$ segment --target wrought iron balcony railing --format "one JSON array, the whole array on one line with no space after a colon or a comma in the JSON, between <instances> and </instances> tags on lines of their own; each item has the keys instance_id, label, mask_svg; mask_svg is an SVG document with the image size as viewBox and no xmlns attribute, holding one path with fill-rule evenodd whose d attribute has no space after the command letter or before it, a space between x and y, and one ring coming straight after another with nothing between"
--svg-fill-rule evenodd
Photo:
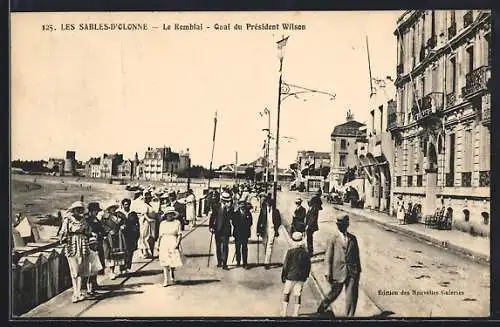
<instances>
[{"instance_id":1,"label":"wrought iron balcony railing","mask_svg":"<svg viewBox=\"0 0 500 327\"><path fill-rule=\"evenodd\" d=\"M448 28L448 37L449 39L453 38L456 35L457 29L456 23L451 24Z\"/></svg>"},{"instance_id":2,"label":"wrought iron balcony railing","mask_svg":"<svg viewBox=\"0 0 500 327\"><path fill-rule=\"evenodd\" d=\"M432 92L428 94L420 101L419 100L420 110L415 103L413 108L412 108L414 120L417 121L425 119L441 112L443 108L443 93L439 92Z\"/></svg>"},{"instance_id":3,"label":"wrought iron balcony railing","mask_svg":"<svg viewBox=\"0 0 500 327\"><path fill-rule=\"evenodd\" d=\"M448 93L446 97L447 103L447 107L451 107L455 105L456 101L456 93L454 92L450 92L452 93Z\"/></svg>"},{"instance_id":4,"label":"wrought iron balcony railing","mask_svg":"<svg viewBox=\"0 0 500 327\"><path fill-rule=\"evenodd\" d=\"M491 77L490 68L489 66L481 66L466 75L466 85L462 89L462 96L466 98L471 97L477 94L478 92L487 90L490 77Z\"/></svg>"},{"instance_id":5,"label":"wrought iron balcony railing","mask_svg":"<svg viewBox=\"0 0 500 327\"><path fill-rule=\"evenodd\" d=\"M479 178L479 186L482 187L489 187L490 185L490 171L480 171Z\"/></svg>"},{"instance_id":6,"label":"wrought iron balcony railing","mask_svg":"<svg viewBox=\"0 0 500 327\"><path fill-rule=\"evenodd\" d=\"M427 47L430 49L434 49L437 44L437 36L435 35L431 36L427 41Z\"/></svg>"},{"instance_id":7,"label":"wrought iron balcony railing","mask_svg":"<svg viewBox=\"0 0 500 327\"><path fill-rule=\"evenodd\" d=\"M473 20L473 15L472 10L470 10L463 16L464 22L464 28L465 28L472 24Z\"/></svg>"},{"instance_id":8,"label":"wrought iron balcony railing","mask_svg":"<svg viewBox=\"0 0 500 327\"><path fill-rule=\"evenodd\" d=\"M470 172L463 172L461 173L462 181L462 187L471 187L471 181L472 173Z\"/></svg>"}]
</instances>

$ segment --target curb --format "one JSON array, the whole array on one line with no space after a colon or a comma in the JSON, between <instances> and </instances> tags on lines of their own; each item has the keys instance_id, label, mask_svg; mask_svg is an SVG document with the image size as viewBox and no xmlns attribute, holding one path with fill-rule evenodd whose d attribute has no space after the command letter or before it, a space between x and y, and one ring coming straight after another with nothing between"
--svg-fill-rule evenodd
<instances>
[{"instance_id":1,"label":"curb","mask_svg":"<svg viewBox=\"0 0 500 327\"><path fill-rule=\"evenodd\" d=\"M352 214L358 215L370 220L371 221L392 231L407 235L416 239L422 240L430 243L435 246L445 249L447 249L455 253L463 256L469 259L484 265L490 265L490 256L479 253L458 245L441 240L434 237L410 230L403 227L386 222L381 221L377 219L373 219L370 215L364 212L355 212L337 205L331 204L335 209Z\"/></svg>"},{"instance_id":2,"label":"curb","mask_svg":"<svg viewBox=\"0 0 500 327\"><path fill-rule=\"evenodd\" d=\"M310 278L316 291L317 291L321 298L320 301L324 299L328 290L324 290L321 286L319 282L315 272L311 269ZM359 294L362 293L365 298L370 302L373 307L377 309L377 310L380 315L383 311L364 291L360 286L359 290ZM280 230L282 234L285 238L290 247L293 243L289 234L285 227L281 224ZM330 305L330 309L335 313L334 305L335 301Z\"/></svg>"}]
</instances>

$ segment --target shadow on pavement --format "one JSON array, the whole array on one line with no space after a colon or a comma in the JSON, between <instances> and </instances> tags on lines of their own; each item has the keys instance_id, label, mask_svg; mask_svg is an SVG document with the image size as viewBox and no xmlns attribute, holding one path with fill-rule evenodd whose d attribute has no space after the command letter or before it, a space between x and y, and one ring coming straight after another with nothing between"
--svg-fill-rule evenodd
<instances>
[{"instance_id":1,"label":"shadow on pavement","mask_svg":"<svg viewBox=\"0 0 500 327\"><path fill-rule=\"evenodd\" d=\"M108 292L97 296L94 298L99 301L102 300L116 297L129 295L136 294L140 294L145 293L142 291L116 291L112 292Z\"/></svg>"},{"instance_id":2,"label":"shadow on pavement","mask_svg":"<svg viewBox=\"0 0 500 327\"><path fill-rule=\"evenodd\" d=\"M163 270L157 269L153 269L155 270L142 270L134 272L129 273L128 277L134 277L151 276L161 274L163 273Z\"/></svg>"},{"instance_id":3,"label":"shadow on pavement","mask_svg":"<svg viewBox=\"0 0 500 327\"><path fill-rule=\"evenodd\" d=\"M175 285L190 286L194 285L207 284L216 282L220 282L220 279L202 279L200 280L177 280Z\"/></svg>"},{"instance_id":4,"label":"shadow on pavement","mask_svg":"<svg viewBox=\"0 0 500 327\"><path fill-rule=\"evenodd\" d=\"M322 255L323 255L327 252L326 251L323 251L315 253L312 255L312 258Z\"/></svg>"},{"instance_id":5,"label":"shadow on pavement","mask_svg":"<svg viewBox=\"0 0 500 327\"><path fill-rule=\"evenodd\" d=\"M258 240L250 240L249 239L248 244L261 244L263 243L262 239Z\"/></svg>"},{"instance_id":6,"label":"shadow on pavement","mask_svg":"<svg viewBox=\"0 0 500 327\"><path fill-rule=\"evenodd\" d=\"M149 285L153 285L155 283L134 283L130 284L127 284L121 285L121 288L136 288Z\"/></svg>"},{"instance_id":7,"label":"shadow on pavement","mask_svg":"<svg viewBox=\"0 0 500 327\"><path fill-rule=\"evenodd\" d=\"M186 257L187 258L194 258L205 257L212 256L210 257L214 256L214 254L202 253L194 253L192 254L184 254L182 255Z\"/></svg>"}]
</instances>

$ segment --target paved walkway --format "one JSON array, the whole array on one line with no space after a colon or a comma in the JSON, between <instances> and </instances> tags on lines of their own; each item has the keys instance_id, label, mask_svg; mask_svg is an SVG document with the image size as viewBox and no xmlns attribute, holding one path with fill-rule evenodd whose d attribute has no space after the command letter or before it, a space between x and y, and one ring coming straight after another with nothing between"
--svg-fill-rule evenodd
<instances>
[{"instance_id":1,"label":"paved walkway","mask_svg":"<svg viewBox=\"0 0 500 327\"><path fill-rule=\"evenodd\" d=\"M432 243L439 246L450 249L468 256L481 262L489 263L490 259L490 238L475 236L456 230L440 230L428 228L423 224L419 223L403 225L399 225L395 217L382 213L365 209L353 208L347 205L331 205L336 209L361 216L383 225L388 228L398 232L401 232Z\"/></svg>"},{"instance_id":2,"label":"paved walkway","mask_svg":"<svg viewBox=\"0 0 500 327\"><path fill-rule=\"evenodd\" d=\"M212 245L209 268L207 266L210 235L206 221L185 237L182 244L185 261L185 265L176 271L177 284L165 288L161 286L162 275L158 260L135 260L132 275L114 280L101 280L102 294L95 299L83 301L75 304L71 303L71 290L65 292L27 313L23 317L177 317L279 317L282 299L281 267L283 258L288 245L285 232L276 241L272 258L273 268L266 271L262 265L257 266L257 239L251 239L249 246L249 261L251 268L247 270L237 267L231 262L234 254L234 244L230 243L229 260L229 272L216 267L215 240ZM300 316L312 316L318 305L318 295L313 281L309 279L304 290ZM263 248L261 243L259 254L261 264L264 257Z\"/></svg>"}]
</instances>

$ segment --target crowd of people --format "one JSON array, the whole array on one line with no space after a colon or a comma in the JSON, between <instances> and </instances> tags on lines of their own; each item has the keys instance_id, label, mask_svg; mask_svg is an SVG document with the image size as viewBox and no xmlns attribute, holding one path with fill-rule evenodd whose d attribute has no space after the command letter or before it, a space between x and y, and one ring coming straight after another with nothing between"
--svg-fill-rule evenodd
<instances>
[{"instance_id":1,"label":"crowd of people","mask_svg":"<svg viewBox=\"0 0 500 327\"><path fill-rule=\"evenodd\" d=\"M120 202L111 201L102 205L97 202L84 203L80 201L75 202L68 208L59 231L60 240L65 244L65 253L69 264L73 287L72 302L78 302L96 293L98 274L106 274L113 279L130 271L134 252L138 251L143 258L157 258L163 270L163 287L175 284L175 269L183 265L182 244L183 230L196 227L196 198L191 188L184 195L177 191L147 187L136 191L132 199L124 198ZM205 203L205 212L209 217L209 230L212 235L209 249L213 248L211 240L215 239L217 267L228 271L229 238L234 237L236 266L248 269L248 242L252 234L253 216L258 216L255 228L259 244L261 237L264 248L264 268L270 269L274 242L279 235L282 218L275 201L265 188L259 185L246 184L220 188L212 188L204 191ZM318 215L322 208L321 192L317 192L308 202L308 210L303 206L300 198L296 198L290 230L290 235L294 245L286 253L281 278L284 284L282 316L286 315L291 293L295 301L293 315L298 316L303 286L311 271L311 259L314 254L313 235L318 229ZM326 252L326 270L325 277L332 287L317 312L324 312L337 297L345 285L347 298L346 314L353 316L356 306L360 268L358 247L355 236L347 232L348 216L337 219L339 232L330 239Z\"/></svg>"}]
</instances>

